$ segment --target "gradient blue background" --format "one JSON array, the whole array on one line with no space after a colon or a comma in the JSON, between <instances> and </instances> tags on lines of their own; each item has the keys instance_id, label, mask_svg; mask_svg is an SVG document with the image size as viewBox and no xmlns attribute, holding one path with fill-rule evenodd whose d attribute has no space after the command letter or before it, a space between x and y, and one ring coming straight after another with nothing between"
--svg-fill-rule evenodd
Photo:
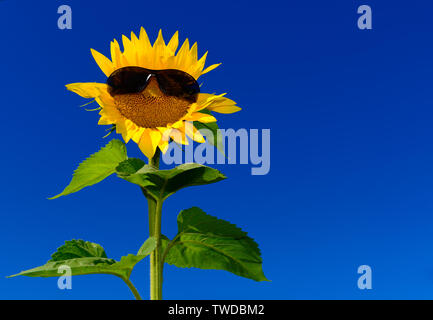
<instances>
[{"instance_id":1,"label":"gradient blue background","mask_svg":"<svg viewBox=\"0 0 433 320\"><path fill-rule=\"evenodd\" d=\"M1 214L0 235L0 299L131 299L132 295L124 283L112 276L82 276L73 279L73 291L60 291L56 285L57 279L22 278L4 279L8 275L45 263L51 253L67 239L80 238L102 244L110 257L116 258L138 249L147 235L146 204L138 188L114 177L76 194L53 201L45 199L63 189L78 163L106 143L104 128L96 125L98 116L79 107L85 100L65 90L65 83L105 80L90 54L90 47L108 55L110 41L143 25L154 40L160 27L167 39L178 29L182 40L186 37L199 43L199 54L209 50L208 64L223 62L222 66L205 76L204 92L226 92L244 108L241 113L218 118L222 128L271 128L271 173L265 176L251 176L248 165L227 165L217 167L230 178L220 183L181 191L167 201L164 209L163 232L171 237L176 233L176 216L179 209L197 205L209 213L237 224L257 240L263 253L265 274L273 281L259 283L235 276L227 272L165 268L164 296L168 299L433 299L433 94L432 4L426 1L264 1L38 1L2 0L0 4L0 74L2 148L0 199ZM57 7L68 3L73 9L73 30L57 30ZM373 30L358 30L357 25L357 7L367 3L373 8ZM369 264L373 270L373 291L357 289L357 266ZM132 277L144 298L148 298L148 261L137 266ZM134 144L128 147L130 155L139 155Z\"/></svg>"}]
</instances>

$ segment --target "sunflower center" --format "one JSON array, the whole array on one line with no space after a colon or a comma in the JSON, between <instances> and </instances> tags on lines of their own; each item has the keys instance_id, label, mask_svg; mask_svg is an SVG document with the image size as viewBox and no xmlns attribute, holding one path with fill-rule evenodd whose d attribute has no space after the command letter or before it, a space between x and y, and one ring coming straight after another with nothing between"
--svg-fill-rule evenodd
<instances>
[{"instance_id":1,"label":"sunflower center","mask_svg":"<svg viewBox=\"0 0 433 320\"><path fill-rule=\"evenodd\" d=\"M114 95L114 101L116 107L122 115L130 120L140 127L149 128L164 127L181 119L188 111L191 102L175 96L168 96L162 92L155 77L150 77L150 78L144 90L138 93L130 93Z\"/></svg>"}]
</instances>

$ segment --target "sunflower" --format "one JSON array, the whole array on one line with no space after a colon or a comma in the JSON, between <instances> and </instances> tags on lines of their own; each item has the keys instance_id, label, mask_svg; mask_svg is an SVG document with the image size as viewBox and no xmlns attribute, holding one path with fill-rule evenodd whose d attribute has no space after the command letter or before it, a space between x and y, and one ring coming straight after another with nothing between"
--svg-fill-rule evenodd
<instances>
[{"instance_id":1,"label":"sunflower","mask_svg":"<svg viewBox=\"0 0 433 320\"><path fill-rule=\"evenodd\" d=\"M187 38L178 51L178 31L173 35L170 41L166 45L160 29L157 39L152 46L145 31L142 27L138 38L132 31L131 38L122 35L123 53L117 40L111 41L111 60L91 48L91 54L102 71L107 77L107 83L74 83L66 85L67 89L85 98L93 98L100 105L99 120L98 125L112 125L128 144L131 139L135 142L146 157L152 158L158 147L164 154L167 150L170 139L180 144L189 144L187 137L202 144L206 140L194 126L193 122L209 123L217 120L210 112L225 113L233 113L240 110L234 101L227 98L223 94L219 95L200 93L200 88L197 81L200 76L207 73L220 65L216 63L204 69L207 52L199 59L197 53L197 42L190 46Z\"/></svg>"}]
</instances>

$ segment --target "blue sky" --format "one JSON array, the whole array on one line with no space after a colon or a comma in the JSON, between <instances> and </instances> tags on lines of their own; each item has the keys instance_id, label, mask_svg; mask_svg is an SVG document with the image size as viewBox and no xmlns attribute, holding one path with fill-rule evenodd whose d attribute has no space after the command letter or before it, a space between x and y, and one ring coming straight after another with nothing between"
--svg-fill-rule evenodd
<instances>
[{"instance_id":1,"label":"blue sky","mask_svg":"<svg viewBox=\"0 0 433 320\"><path fill-rule=\"evenodd\" d=\"M74 278L72 291L57 290L56 279L22 278L4 279L8 275L45 263L52 252L66 240L78 238L102 244L111 258L135 252L148 235L146 203L138 188L114 177L71 196L52 201L46 199L62 190L79 162L106 143L104 127L96 126L98 115L79 108L84 100L65 89L67 82L106 81L90 55L90 47L108 55L110 41L144 26L154 40L160 27L167 38L179 29L182 41L186 37L199 43L199 54L209 51L208 64L223 62L219 68L205 76L203 90L209 92L226 92L244 108L239 114L218 117L222 128L271 129L271 172L264 176L251 176L249 165L222 165L217 167L230 178L214 185L183 190L168 200L164 207L163 232L171 238L176 232L176 215L180 209L198 206L208 213L237 224L259 243L263 256L265 273L272 282L257 283L222 271L176 269L170 266L165 269L164 298L173 299L433 299L433 206L432 85L433 81L432 4L422 0L385 2L372 0L360 1L183 1L28 1L4 0L0 2L2 126L2 166L0 244L3 259L0 268L0 299L131 299L132 295L120 280L111 276L83 276ZM368 3L373 9L373 30L358 30L357 25L357 7ZM73 30L58 30L57 25L57 7L63 4L71 5L73 14ZM148 297L148 261L134 269L132 277L144 298ZM357 289L357 267L364 264L371 266L373 273L373 290ZM136 146L132 144L127 146L131 155L139 156Z\"/></svg>"}]
</instances>

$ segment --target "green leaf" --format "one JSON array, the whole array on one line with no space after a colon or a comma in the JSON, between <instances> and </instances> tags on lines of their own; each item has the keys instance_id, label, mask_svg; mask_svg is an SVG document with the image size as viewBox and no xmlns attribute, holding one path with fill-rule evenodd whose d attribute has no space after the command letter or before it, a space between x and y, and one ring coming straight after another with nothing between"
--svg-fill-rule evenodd
<instances>
[{"instance_id":1,"label":"green leaf","mask_svg":"<svg viewBox=\"0 0 433 320\"><path fill-rule=\"evenodd\" d=\"M151 237L147 239L140 248L138 252L137 251L137 256L146 256L150 254L156 247L156 242L155 238Z\"/></svg>"},{"instance_id":2,"label":"green leaf","mask_svg":"<svg viewBox=\"0 0 433 320\"><path fill-rule=\"evenodd\" d=\"M206 123L202 123L194 120L193 124L198 130L205 129L210 131L211 135L201 132L206 138L207 142L214 146L223 154L225 153L223 141L223 137L216 122ZM210 114L212 113L208 110L205 109L200 111L202 113Z\"/></svg>"},{"instance_id":3,"label":"green leaf","mask_svg":"<svg viewBox=\"0 0 433 320\"><path fill-rule=\"evenodd\" d=\"M52 255L52 259L42 266L27 270L9 277L21 276L38 277L57 277L63 274L58 272L59 267L66 265L71 268L72 275L101 274L110 274L118 276L124 279L128 279L135 265L154 250L156 246L155 238L150 237L143 245L136 256L131 254L122 257L120 261L107 258L105 251L99 244L81 240L75 240L67 241Z\"/></svg>"},{"instance_id":4,"label":"green leaf","mask_svg":"<svg viewBox=\"0 0 433 320\"><path fill-rule=\"evenodd\" d=\"M126 148L122 141L116 139L111 141L99 151L88 158L89 159L84 160L74 172L73 177L69 185L61 193L49 199L55 199L78 191L88 186L96 184L115 172L115 168L123 161L127 159Z\"/></svg>"},{"instance_id":5,"label":"green leaf","mask_svg":"<svg viewBox=\"0 0 433 320\"><path fill-rule=\"evenodd\" d=\"M52 259L48 261L59 261L77 258L92 257L107 258L107 256L104 249L98 244L82 240L73 240L69 241L66 241L64 245L58 248L56 252L51 255Z\"/></svg>"},{"instance_id":6,"label":"green leaf","mask_svg":"<svg viewBox=\"0 0 433 320\"><path fill-rule=\"evenodd\" d=\"M183 164L169 170L159 170L147 165L142 161L138 159L128 159L119 164L116 170L119 177L142 187L146 195L156 199L165 199L179 190L189 186L204 185L220 181L226 178L222 173L215 169L202 165L194 163Z\"/></svg>"},{"instance_id":7,"label":"green leaf","mask_svg":"<svg viewBox=\"0 0 433 320\"><path fill-rule=\"evenodd\" d=\"M205 213L196 207L181 211L178 217L178 234L171 242L164 236L161 242L164 249L165 262L172 265L183 268L188 268L193 267L203 269L212 269L225 270L246 278L258 281L268 281L264 275L262 268L262 261L259 249L257 243L239 228L228 222L209 215Z\"/></svg>"}]
</instances>

